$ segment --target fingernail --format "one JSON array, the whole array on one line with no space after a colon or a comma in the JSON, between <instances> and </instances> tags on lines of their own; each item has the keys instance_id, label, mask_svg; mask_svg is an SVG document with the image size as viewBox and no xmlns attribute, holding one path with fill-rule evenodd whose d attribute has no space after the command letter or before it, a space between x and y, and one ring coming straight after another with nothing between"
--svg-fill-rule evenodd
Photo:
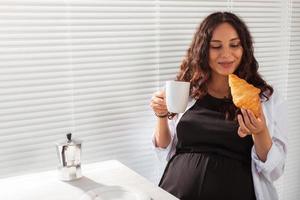
<instances>
[{"instance_id":1,"label":"fingernail","mask_svg":"<svg viewBox=\"0 0 300 200\"><path fill-rule=\"evenodd\" d=\"M262 121L261 118L257 118L257 120L261 122Z\"/></svg>"}]
</instances>

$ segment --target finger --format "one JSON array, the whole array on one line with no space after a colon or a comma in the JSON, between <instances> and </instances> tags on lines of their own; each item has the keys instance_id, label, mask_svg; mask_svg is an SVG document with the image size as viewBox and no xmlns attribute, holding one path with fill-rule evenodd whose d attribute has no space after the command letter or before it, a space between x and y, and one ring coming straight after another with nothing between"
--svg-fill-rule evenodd
<instances>
[{"instance_id":1,"label":"finger","mask_svg":"<svg viewBox=\"0 0 300 200\"><path fill-rule=\"evenodd\" d=\"M259 103L259 108L260 112L258 117L257 120L260 121L260 122L265 120L264 112L263 111L262 105L263 104Z\"/></svg>"},{"instance_id":2,"label":"finger","mask_svg":"<svg viewBox=\"0 0 300 200\"><path fill-rule=\"evenodd\" d=\"M167 109L161 109L153 108L153 112L160 115L164 115L169 112L168 111Z\"/></svg>"},{"instance_id":3,"label":"finger","mask_svg":"<svg viewBox=\"0 0 300 200\"><path fill-rule=\"evenodd\" d=\"M247 128L250 129L250 130L255 128L252 124L248 115L247 110L246 110L242 108L241 111L243 115L244 123Z\"/></svg>"},{"instance_id":4,"label":"finger","mask_svg":"<svg viewBox=\"0 0 300 200\"><path fill-rule=\"evenodd\" d=\"M162 102L158 100L151 100L150 103L150 105L154 106L152 107L162 108L166 109L167 107L166 103L164 102Z\"/></svg>"},{"instance_id":5,"label":"finger","mask_svg":"<svg viewBox=\"0 0 300 200\"><path fill-rule=\"evenodd\" d=\"M158 104L154 102L150 102L150 106L154 109L167 110L167 106L165 105Z\"/></svg>"},{"instance_id":6,"label":"finger","mask_svg":"<svg viewBox=\"0 0 300 200\"><path fill-rule=\"evenodd\" d=\"M155 91L154 96L160 98L164 98L165 96L165 92L162 90L156 92Z\"/></svg>"},{"instance_id":7,"label":"finger","mask_svg":"<svg viewBox=\"0 0 300 200\"><path fill-rule=\"evenodd\" d=\"M253 124L254 127L257 127L258 125L258 121L254 114L251 110L247 110L249 116L252 124Z\"/></svg>"},{"instance_id":8,"label":"finger","mask_svg":"<svg viewBox=\"0 0 300 200\"><path fill-rule=\"evenodd\" d=\"M151 101L153 101L157 103L165 103L165 98L158 97L154 94L151 98Z\"/></svg>"},{"instance_id":9,"label":"finger","mask_svg":"<svg viewBox=\"0 0 300 200\"><path fill-rule=\"evenodd\" d=\"M156 104L158 104L164 106L165 105L165 101L164 100L160 98L155 97L151 99L152 102Z\"/></svg>"},{"instance_id":10,"label":"finger","mask_svg":"<svg viewBox=\"0 0 300 200\"><path fill-rule=\"evenodd\" d=\"M243 132L239 126L238 131L238 135L243 138L244 136L245 138L248 134Z\"/></svg>"},{"instance_id":11,"label":"finger","mask_svg":"<svg viewBox=\"0 0 300 200\"><path fill-rule=\"evenodd\" d=\"M243 133L250 133L249 129L245 126L245 124L241 115L239 113L238 117L238 121L241 129L242 129Z\"/></svg>"},{"instance_id":12,"label":"finger","mask_svg":"<svg viewBox=\"0 0 300 200\"><path fill-rule=\"evenodd\" d=\"M163 107L155 105L152 107L155 111L156 110L167 111L167 108L165 107Z\"/></svg>"}]
</instances>

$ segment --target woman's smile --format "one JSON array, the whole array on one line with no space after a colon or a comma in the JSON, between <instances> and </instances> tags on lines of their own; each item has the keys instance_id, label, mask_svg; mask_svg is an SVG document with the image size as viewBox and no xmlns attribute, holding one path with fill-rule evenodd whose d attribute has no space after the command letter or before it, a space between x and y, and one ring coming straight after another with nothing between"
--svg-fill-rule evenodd
<instances>
[{"instance_id":1,"label":"woman's smile","mask_svg":"<svg viewBox=\"0 0 300 200\"><path fill-rule=\"evenodd\" d=\"M223 68L228 69L232 67L234 63L234 61L221 61L223 62L219 62L217 63L223 67Z\"/></svg>"}]
</instances>

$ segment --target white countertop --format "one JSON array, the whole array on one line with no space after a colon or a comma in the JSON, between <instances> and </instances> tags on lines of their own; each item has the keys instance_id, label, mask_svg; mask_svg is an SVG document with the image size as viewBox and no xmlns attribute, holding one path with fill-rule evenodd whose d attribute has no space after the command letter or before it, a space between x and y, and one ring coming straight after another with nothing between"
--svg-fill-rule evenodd
<instances>
[{"instance_id":1,"label":"white countertop","mask_svg":"<svg viewBox=\"0 0 300 200\"><path fill-rule=\"evenodd\" d=\"M163 190L149 181L118 161L114 160L110 160L102 162L85 165L82 166L82 171L83 177L78 180L68 182L60 181L58 178L58 173L56 170L19 176L0 179L0 199L3 200L79 200L84 193L89 190L92 189L105 186L122 186L134 188L150 196L154 200L179 200Z\"/></svg>"}]
</instances>

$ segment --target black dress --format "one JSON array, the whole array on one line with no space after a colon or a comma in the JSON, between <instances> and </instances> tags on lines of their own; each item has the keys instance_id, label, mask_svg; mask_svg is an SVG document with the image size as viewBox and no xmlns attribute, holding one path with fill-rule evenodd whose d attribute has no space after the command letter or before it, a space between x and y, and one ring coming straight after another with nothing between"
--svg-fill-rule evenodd
<instances>
[{"instance_id":1,"label":"black dress","mask_svg":"<svg viewBox=\"0 0 300 200\"><path fill-rule=\"evenodd\" d=\"M184 113L177 126L177 133L178 141L175 154L169 161L159 184L160 187L182 200L256 200L255 196L251 170L251 150L253 143L251 136L247 136L242 138L237 135L238 123L230 120L225 120L225 114L219 110L225 104L233 102L229 100L219 99L208 94L196 102L194 106Z\"/></svg>"}]
</instances>

